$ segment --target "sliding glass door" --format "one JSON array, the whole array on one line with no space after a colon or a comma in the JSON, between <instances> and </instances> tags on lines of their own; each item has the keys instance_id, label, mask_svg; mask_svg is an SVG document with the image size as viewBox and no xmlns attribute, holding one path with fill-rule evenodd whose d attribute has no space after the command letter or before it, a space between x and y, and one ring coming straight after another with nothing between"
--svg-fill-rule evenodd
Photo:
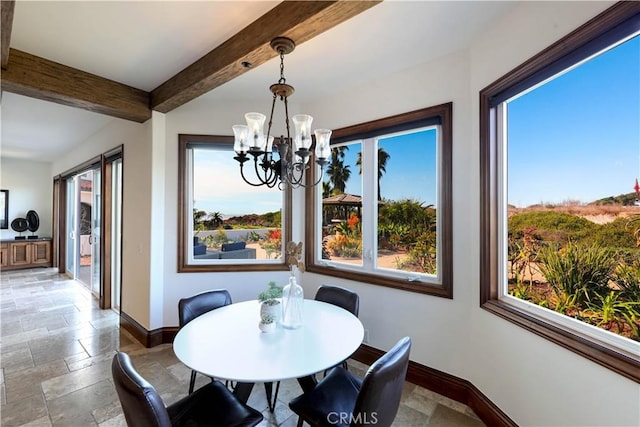
<instances>
[{"instance_id":1,"label":"sliding glass door","mask_svg":"<svg viewBox=\"0 0 640 427\"><path fill-rule=\"evenodd\" d=\"M111 240L110 245L110 270L111 308L119 312L120 306L121 272L122 246L122 161L120 157L111 163L111 167L107 169L111 172L110 211L109 222L110 226L110 230L104 230L108 234Z\"/></svg>"},{"instance_id":2,"label":"sliding glass door","mask_svg":"<svg viewBox=\"0 0 640 427\"><path fill-rule=\"evenodd\" d=\"M62 190L53 194L57 198L54 202L54 216L58 217L54 234L60 249L57 259L57 264L62 272L81 283L98 299L100 308L110 308L119 309L122 265L122 214L123 168L122 145L84 163L54 179L54 186L60 186Z\"/></svg>"},{"instance_id":3,"label":"sliding glass door","mask_svg":"<svg viewBox=\"0 0 640 427\"><path fill-rule=\"evenodd\" d=\"M65 258L66 262L64 267L67 274L75 279L78 273L77 268L77 248L78 248L76 231L77 229L78 217L77 212L79 203L78 198L78 193L76 192L77 182L77 177L72 177L66 181L66 221L65 219L67 233L66 238Z\"/></svg>"},{"instance_id":4,"label":"sliding glass door","mask_svg":"<svg viewBox=\"0 0 640 427\"><path fill-rule=\"evenodd\" d=\"M96 296L100 296L100 275L101 267L100 258L101 202L101 175L100 168L94 168L67 179L67 228L68 232L66 246L66 270L68 274L91 290Z\"/></svg>"},{"instance_id":5,"label":"sliding glass door","mask_svg":"<svg viewBox=\"0 0 640 427\"><path fill-rule=\"evenodd\" d=\"M100 294L101 249L101 173L100 169L93 169L92 174L91 203L91 226L89 240L91 251L91 260L90 264L91 272L90 287L95 296Z\"/></svg>"}]
</instances>

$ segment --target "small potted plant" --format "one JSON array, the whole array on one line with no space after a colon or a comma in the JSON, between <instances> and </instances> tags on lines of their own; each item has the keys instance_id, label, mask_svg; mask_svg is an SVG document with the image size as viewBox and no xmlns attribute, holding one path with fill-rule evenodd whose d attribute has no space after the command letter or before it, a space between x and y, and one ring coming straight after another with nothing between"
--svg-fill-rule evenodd
<instances>
[{"instance_id":1,"label":"small potted plant","mask_svg":"<svg viewBox=\"0 0 640 427\"><path fill-rule=\"evenodd\" d=\"M261 316L261 319L259 323L259 328L262 332L267 333L274 331L276 327L276 320L274 315L269 313L266 313Z\"/></svg>"},{"instance_id":2,"label":"small potted plant","mask_svg":"<svg viewBox=\"0 0 640 427\"><path fill-rule=\"evenodd\" d=\"M281 302L280 298L282 297L283 287L277 285L275 281L271 281L268 285L268 290L258 293L258 299L261 303L260 308L260 315L262 319L267 314L273 315L274 323L279 321L282 313Z\"/></svg>"}]
</instances>

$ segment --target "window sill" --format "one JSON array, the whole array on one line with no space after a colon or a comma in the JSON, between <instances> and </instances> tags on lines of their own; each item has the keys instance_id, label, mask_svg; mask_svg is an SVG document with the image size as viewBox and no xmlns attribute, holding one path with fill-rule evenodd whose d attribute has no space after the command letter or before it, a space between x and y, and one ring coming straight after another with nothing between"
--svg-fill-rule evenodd
<instances>
[{"instance_id":1,"label":"window sill","mask_svg":"<svg viewBox=\"0 0 640 427\"><path fill-rule=\"evenodd\" d=\"M436 285L425 282L414 282L387 277L366 273L350 271L344 269L314 265L310 265L305 269L308 272L362 282L369 284L383 286L406 291L419 293L452 299L453 295L452 288L449 281L444 278L444 285Z\"/></svg>"}]
</instances>

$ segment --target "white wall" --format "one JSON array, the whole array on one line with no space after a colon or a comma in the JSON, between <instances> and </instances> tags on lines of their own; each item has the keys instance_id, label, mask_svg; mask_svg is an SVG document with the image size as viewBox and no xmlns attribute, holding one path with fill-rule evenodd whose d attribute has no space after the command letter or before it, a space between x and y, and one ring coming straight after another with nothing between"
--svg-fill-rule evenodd
<instances>
[{"instance_id":1,"label":"white wall","mask_svg":"<svg viewBox=\"0 0 640 427\"><path fill-rule=\"evenodd\" d=\"M36 162L4 157L0 160L0 189L9 190L9 208L8 217L9 229L0 230L0 239L12 239L20 234L12 230L10 226L11 221L16 218L25 218L28 211L33 210L37 212L41 223L35 234L41 237L52 237L52 196L53 182L51 174L51 164L44 162ZM27 236L32 234L29 230L21 234Z\"/></svg>"},{"instance_id":2,"label":"white wall","mask_svg":"<svg viewBox=\"0 0 640 427\"><path fill-rule=\"evenodd\" d=\"M151 131L151 121L141 124L115 119L71 152L54 162L49 179L118 146L123 145L123 227L122 294L121 309L146 328L150 328L150 309L151 229L151 213L153 205L151 195L152 182Z\"/></svg>"}]
</instances>

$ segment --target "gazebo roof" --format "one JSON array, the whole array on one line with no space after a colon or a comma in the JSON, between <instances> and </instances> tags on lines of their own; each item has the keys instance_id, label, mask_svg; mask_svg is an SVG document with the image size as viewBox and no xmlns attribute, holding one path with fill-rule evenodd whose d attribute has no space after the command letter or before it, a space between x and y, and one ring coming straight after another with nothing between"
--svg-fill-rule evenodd
<instances>
[{"instance_id":1,"label":"gazebo roof","mask_svg":"<svg viewBox=\"0 0 640 427\"><path fill-rule=\"evenodd\" d=\"M322 201L323 205L332 205L355 206L362 206L362 200L361 196L345 193L336 195L325 198Z\"/></svg>"}]
</instances>

